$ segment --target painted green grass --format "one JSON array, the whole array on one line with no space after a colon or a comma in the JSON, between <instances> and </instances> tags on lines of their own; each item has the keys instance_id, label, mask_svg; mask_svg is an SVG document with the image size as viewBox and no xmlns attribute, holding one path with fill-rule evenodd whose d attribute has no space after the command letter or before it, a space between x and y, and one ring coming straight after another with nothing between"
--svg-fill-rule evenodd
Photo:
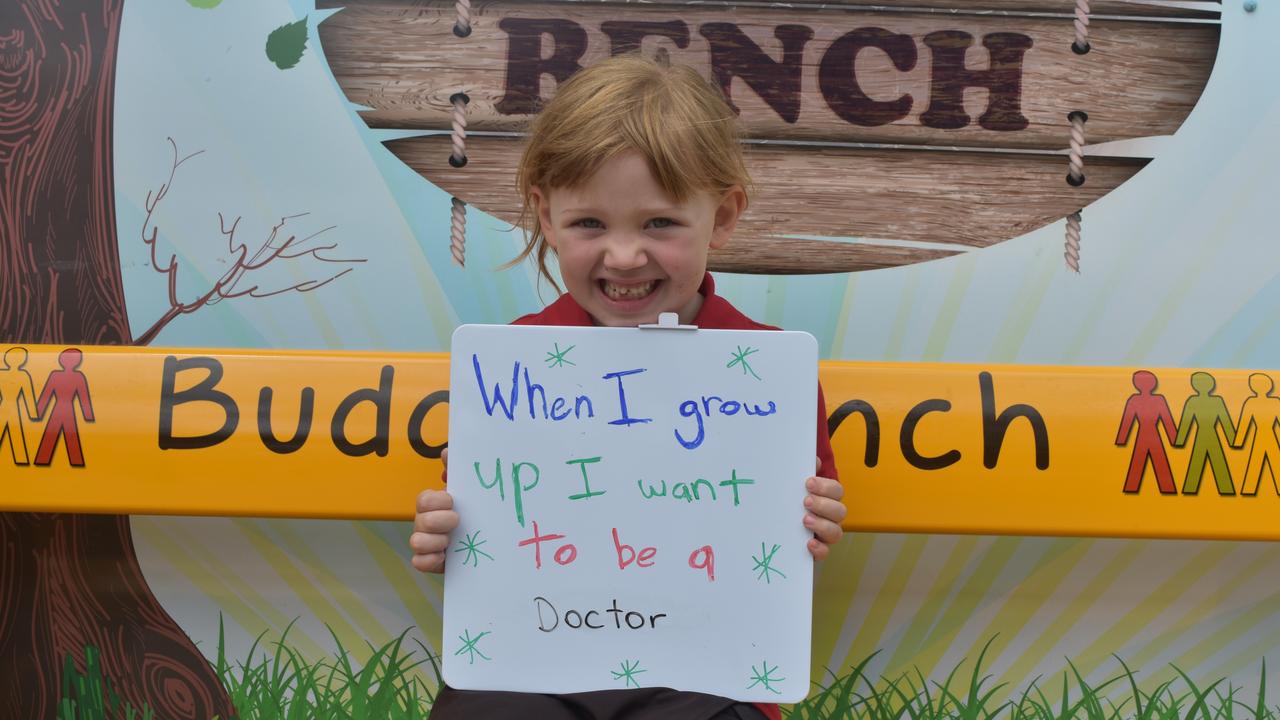
<instances>
[{"instance_id":1,"label":"painted green grass","mask_svg":"<svg viewBox=\"0 0 1280 720\"><path fill-rule=\"evenodd\" d=\"M1275 720L1280 717L1280 707L1267 707L1264 659L1256 696L1245 698L1239 689L1229 686L1223 689L1224 678L1202 687L1180 669L1173 665L1174 676L1147 693L1139 689L1135 672L1117 657L1124 671L1101 683L1090 686L1072 663L1062 673L1059 700L1049 701L1037 678L1019 693L1008 693L1003 685L990 685L991 675L983 675L983 660L992 641L988 641L968 674L960 673L963 661L941 681L928 681L917 672L893 678L872 678L865 672L875 653L841 676L828 672L830 682L820 686L803 702L783 711L788 720L1214 720Z\"/></svg>"},{"instance_id":2,"label":"painted green grass","mask_svg":"<svg viewBox=\"0 0 1280 720\"><path fill-rule=\"evenodd\" d=\"M428 716L440 679L439 658L415 640L416 649L404 643L409 629L380 647L369 646L369 659L362 666L353 661L351 653L331 631L338 652L331 658L311 662L288 644L289 625L276 642L263 643L265 633L257 637L243 660L233 661L226 656L224 630L220 619L217 655L212 665L238 712L238 720L423 720ZM102 675L96 648L86 648L85 673L78 672L69 654L64 663L62 699L57 720L152 720L153 714L147 705L140 711L121 700ZM424 674L434 681L424 681Z\"/></svg>"},{"instance_id":3,"label":"painted green grass","mask_svg":"<svg viewBox=\"0 0 1280 720\"><path fill-rule=\"evenodd\" d=\"M1169 678L1148 692L1140 689L1136 673L1118 659L1123 671L1100 684L1090 685L1071 662L1054 685L1057 699L1050 701L1038 678L1019 692L992 683L983 666L990 640L967 672L964 661L941 680L926 680L918 671L895 678L872 677L866 673L874 654L844 673L828 672L829 682L818 685L806 701L782 709L790 720L1280 720L1280 706L1268 706L1266 698L1266 666L1263 660L1257 692L1246 696L1223 679L1201 686L1175 665ZM288 644L288 627L277 642L264 643L260 634L242 661L229 661L220 624L217 656L213 665L239 712L239 720L368 719L417 720L427 718L440 680L439 657L416 640L411 648L405 640L409 630L380 647L369 646L370 659L359 667L335 635L338 651L333 658L310 662ZM64 666L63 697L57 720L152 720L148 707L138 710L122 702L103 679L96 650L88 648L84 674L77 671L69 655Z\"/></svg>"},{"instance_id":4,"label":"painted green grass","mask_svg":"<svg viewBox=\"0 0 1280 720\"><path fill-rule=\"evenodd\" d=\"M287 644L288 627L279 640L259 652L263 635L255 640L244 661L233 664L226 657L222 625L220 621L217 657L214 666L242 720L308 720L312 718L414 720L426 718L434 698L434 688L440 684L439 658L415 639L416 648L408 647L404 641L409 629L381 647L370 646L370 658L361 666L357 666L337 636L330 631L338 650L335 658L310 662ZM434 682L430 684L423 680L423 669L428 669Z\"/></svg>"},{"instance_id":5,"label":"painted green grass","mask_svg":"<svg viewBox=\"0 0 1280 720\"><path fill-rule=\"evenodd\" d=\"M89 647L85 649L85 673L79 673L70 654L65 657L61 681L62 687L61 697L57 710L57 720L102 720L122 718L126 720L151 720L153 716L149 708L139 711L130 704L122 701L103 676L99 660L100 654L97 649Z\"/></svg>"}]
</instances>

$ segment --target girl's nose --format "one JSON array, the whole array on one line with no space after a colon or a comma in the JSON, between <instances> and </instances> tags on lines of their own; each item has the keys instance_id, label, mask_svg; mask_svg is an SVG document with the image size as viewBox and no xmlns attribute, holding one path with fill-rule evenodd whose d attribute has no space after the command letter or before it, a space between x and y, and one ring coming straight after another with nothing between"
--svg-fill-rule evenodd
<instances>
[{"instance_id":1,"label":"girl's nose","mask_svg":"<svg viewBox=\"0 0 1280 720\"><path fill-rule=\"evenodd\" d=\"M628 270L638 268L647 264L647 258L642 242L627 234L610 235L606 242L605 246L604 265L608 268L618 270Z\"/></svg>"}]
</instances>

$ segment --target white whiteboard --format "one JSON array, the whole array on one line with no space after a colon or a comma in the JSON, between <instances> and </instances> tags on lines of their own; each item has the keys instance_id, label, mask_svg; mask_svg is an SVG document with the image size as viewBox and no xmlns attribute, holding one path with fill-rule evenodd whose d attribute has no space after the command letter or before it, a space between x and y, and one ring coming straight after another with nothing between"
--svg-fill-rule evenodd
<instances>
[{"instance_id":1,"label":"white whiteboard","mask_svg":"<svg viewBox=\"0 0 1280 720\"><path fill-rule=\"evenodd\" d=\"M803 524L804 480L815 473L817 349L813 336L798 332L463 325L452 336L448 486L461 520L448 549L444 600L443 677L454 688L558 693L657 686L710 693L748 701L797 702L808 693L813 565Z\"/></svg>"}]
</instances>

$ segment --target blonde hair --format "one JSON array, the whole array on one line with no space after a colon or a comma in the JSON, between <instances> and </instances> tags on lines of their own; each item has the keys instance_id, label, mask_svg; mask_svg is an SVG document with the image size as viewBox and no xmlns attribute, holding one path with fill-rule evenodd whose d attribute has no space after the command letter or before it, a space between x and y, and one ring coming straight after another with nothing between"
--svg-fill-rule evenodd
<instances>
[{"instance_id":1,"label":"blonde hair","mask_svg":"<svg viewBox=\"0 0 1280 720\"><path fill-rule=\"evenodd\" d=\"M681 203L697 191L721 193L736 185L749 193L751 181L744 161L738 117L719 90L686 65L668 65L633 53L612 57L580 70L557 88L556 94L533 120L517 172L517 187L523 203L518 224L526 229L525 248L507 267L533 256L542 276L560 291L547 266L548 245L532 197L533 189L576 187L590 178L602 164L623 151L634 150L644 156L656 181L670 197Z\"/></svg>"}]
</instances>

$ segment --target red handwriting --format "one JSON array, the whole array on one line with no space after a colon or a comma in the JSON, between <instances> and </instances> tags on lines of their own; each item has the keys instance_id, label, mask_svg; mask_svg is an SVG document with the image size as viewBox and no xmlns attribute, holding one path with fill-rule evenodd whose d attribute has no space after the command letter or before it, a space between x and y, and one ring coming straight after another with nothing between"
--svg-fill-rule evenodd
<instances>
[{"instance_id":1,"label":"red handwriting","mask_svg":"<svg viewBox=\"0 0 1280 720\"><path fill-rule=\"evenodd\" d=\"M535 567L541 570L541 547L542 543L566 538L564 534L549 533L545 535L540 534L537 522L533 520L533 536L518 543L518 547L524 547L533 544L535 552ZM555 551L554 558L559 565L568 565L577 559L577 547L570 543L566 543Z\"/></svg>"},{"instance_id":2,"label":"red handwriting","mask_svg":"<svg viewBox=\"0 0 1280 720\"><path fill-rule=\"evenodd\" d=\"M641 568L649 568L655 566L658 547L646 546L639 549L622 541L618 528L614 527L611 531L614 554L620 572L632 565ZM543 533L540 529L537 521L532 521L533 535L516 543L518 547L534 546L534 554L535 568L542 569L542 544L565 540L567 536L561 533ZM688 557L688 567L705 573L709 582L715 582L715 555L712 546L705 545L695 549ZM554 561L561 566L568 566L578 559L578 549L575 544L567 542L559 542L553 554Z\"/></svg>"},{"instance_id":3,"label":"red handwriting","mask_svg":"<svg viewBox=\"0 0 1280 720\"><path fill-rule=\"evenodd\" d=\"M705 570L708 578L709 583L715 581L714 560L714 551L710 545L706 545L693 551L689 557L688 563L691 568Z\"/></svg>"},{"instance_id":4,"label":"red handwriting","mask_svg":"<svg viewBox=\"0 0 1280 720\"><path fill-rule=\"evenodd\" d=\"M652 559L658 550L654 547L645 547L638 554L632 546L621 543L617 528L612 528L612 534L613 542L617 557L618 566L620 570L624 569L633 562L639 567L650 567L654 564Z\"/></svg>"}]
</instances>

